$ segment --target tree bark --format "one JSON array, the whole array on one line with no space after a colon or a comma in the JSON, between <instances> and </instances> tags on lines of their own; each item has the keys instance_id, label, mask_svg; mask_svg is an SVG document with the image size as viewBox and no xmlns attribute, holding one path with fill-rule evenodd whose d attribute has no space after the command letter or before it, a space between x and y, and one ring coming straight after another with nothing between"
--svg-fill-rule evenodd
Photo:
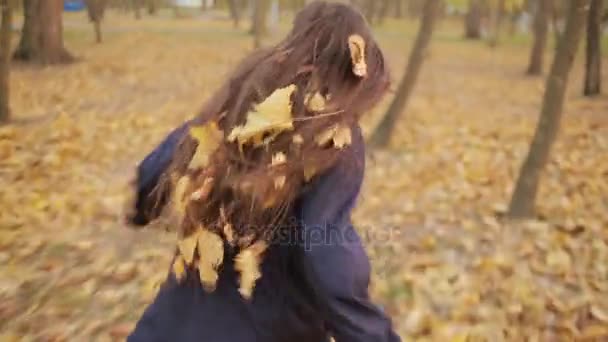
<instances>
[{"instance_id":1,"label":"tree bark","mask_svg":"<svg viewBox=\"0 0 608 342\"><path fill-rule=\"evenodd\" d=\"M237 0L228 0L228 5L230 12L234 25L235 28L238 28L240 23L240 16L241 18L239 3L238 5Z\"/></svg>"},{"instance_id":2,"label":"tree bark","mask_svg":"<svg viewBox=\"0 0 608 342\"><path fill-rule=\"evenodd\" d=\"M420 26L414 46L408 60L408 66L400 83L395 97L388 110L370 139L370 143L372 147L381 148L386 147L389 142L396 122L402 112L403 112L414 87L426 55L428 46L433 33L435 23L439 10L441 0L426 0L423 10L423 15Z\"/></svg>"},{"instance_id":3,"label":"tree bark","mask_svg":"<svg viewBox=\"0 0 608 342\"><path fill-rule=\"evenodd\" d=\"M254 47L257 48L261 47L263 37L268 34L267 18L270 7L270 0L255 0L254 5L252 30L254 35Z\"/></svg>"},{"instance_id":4,"label":"tree bark","mask_svg":"<svg viewBox=\"0 0 608 342\"><path fill-rule=\"evenodd\" d=\"M539 122L527 157L520 170L508 211L508 216L512 218L525 218L534 216L534 206L541 173L549 158L549 153L558 133L563 110L564 99L570 73L581 38L590 0L571 0L565 31L558 45L558 49L547 81Z\"/></svg>"},{"instance_id":5,"label":"tree bark","mask_svg":"<svg viewBox=\"0 0 608 342\"><path fill-rule=\"evenodd\" d=\"M18 48L14 55L15 59L31 62L37 62L43 64L55 64L72 62L75 59L68 53L63 44L63 25L62 20L63 4L63 0L25 0L24 9L24 20L21 40Z\"/></svg>"},{"instance_id":6,"label":"tree bark","mask_svg":"<svg viewBox=\"0 0 608 342\"><path fill-rule=\"evenodd\" d=\"M499 43L502 24L504 17L505 0L494 0L495 6L491 7L490 22L490 31L489 38L488 42L491 47L496 47Z\"/></svg>"},{"instance_id":7,"label":"tree bark","mask_svg":"<svg viewBox=\"0 0 608 342\"><path fill-rule=\"evenodd\" d=\"M380 7L378 13L377 20L378 18L378 22L381 26L383 24L388 14L389 9L391 0L382 0L380 4Z\"/></svg>"},{"instance_id":8,"label":"tree bark","mask_svg":"<svg viewBox=\"0 0 608 342\"><path fill-rule=\"evenodd\" d=\"M9 89L10 67L11 30L12 28L12 10L10 0L0 0L1 12L0 37L0 119L0 124L7 122L10 118L10 93Z\"/></svg>"},{"instance_id":9,"label":"tree bark","mask_svg":"<svg viewBox=\"0 0 608 342\"><path fill-rule=\"evenodd\" d=\"M465 38L470 39L481 39L481 31L482 9L481 0L469 0L469 6L468 11L465 18Z\"/></svg>"},{"instance_id":10,"label":"tree bark","mask_svg":"<svg viewBox=\"0 0 608 342\"><path fill-rule=\"evenodd\" d=\"M143 0L132 0L132 4L134 12L135 17L138 21L139 20L142 18L141 13L141 7L142 3L140 2Z\"/></svg>"},{"instance_id":11,"label":"tree bark","mask_svg":"<svg viewBox=\"0 0 608 342\"><path fill-rule=\"evenodd\" d=\"M146 4L147 6L147 11L149 15L156 15L157 11L157 4L156 0L147 0Z\"/></svg>"},{"instance_id":12,"label":"tree bark","mask_svg":"<svg viewBox=\"0 0 608 342\"><path fill-rule=\"evenodd\" d=\"M585 96L593 96L601 93L601 62L602 58L601 49L601 33L603 6L603 0L591 0L591 3L587 25L586 54L585 74L584 93Z\"/></svg>"},{"instance_id":13,"label":"tree bark","mask_svg":"<svg viewBox=\"0 0 608 342\"><path fill-rule=\"evenodd\" d=\"M364 2L362 5L363 14L370 25L373 25L375 21L376 11L376 2L380 0L364 0Z\"/></svg>"},{"instance_id":14,"label":"tree bark","mask_svg":"<svg viewBox=\"0 0 608 342\"><path fill-rule=\"evenodd\" d=\"M538 75L542 74L544 57L548 36L549 16L549 12L551 8L551 0L537 0L536 7L534 25L534 40L533 47L531 51L530 60L527 72L528 75Z\"/></svg>"},{"instance_id":15,"label":"tree bark","mask_svg":"<svg viewBox=\"0 0 608 342\"><path fill-rule=\"evenodd\" d=\"M88 15L90 20L93 24L95 33L95 37L96 43L102 43L103 39L101 27L101 22L103 19L108 0L86 0Z\"/></svg>"},{"instance_id":16,"label":"tree bark","mask_svg":"<svg viewBox=\"0 0 608 342\"><path fill-rule=\"evenodd\" d=\"M394 2L395 14L395 18L401 19L402 17L403 19L403 0L393 0Z\"/></svg>"}]
</instances>

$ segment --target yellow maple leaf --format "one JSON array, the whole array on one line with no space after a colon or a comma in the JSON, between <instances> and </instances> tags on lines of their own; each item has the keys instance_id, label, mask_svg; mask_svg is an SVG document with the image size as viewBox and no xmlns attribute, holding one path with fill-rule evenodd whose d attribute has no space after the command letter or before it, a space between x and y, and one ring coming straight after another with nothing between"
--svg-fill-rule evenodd
<instances>
[{"instance_id":1,"label":"yellow maple leaf","mask_svg":"<svg viewBox=\"0 0 608 342\"><path fill-rule=\"evenodd\" d=\"M221 130L218 127L215 121L213 121L201 126L190 126L190 134L198 143L196 150L189 164L189 169L195 169L205 167L208 163L210 157L214 151L216 151L223 137Z\"/></svg>"},{"instance_id":2,"label":"yellow maple leaf","mask_svg":"<svg viewBox=\"0 0 608 342\"><path fill-rule=\"evenodd\" d=\"M234 127L228 136L227 140L231 142L238 141L241 146L248 142L252 142L255 146L259 146L272 140L275 136L284 131L293 129L292 114L291 116L292 106L290 98L292 93L296 89L296 85L291 85L284 88L278 89L256 107L254 111L249 112L245 124L240 126ZM270 139L264 139L264 135L268 133L271 134Z\"/></svg>"},{"instance_id":3,"label":"yellow maple leaf","mask_svg":"<svg viewBox=\"0 0 608 342\"><path fill-rule=\"evenodd\" d=\"M198 243L198 253L199 257L198 268L201 285L208 291L212 291L215 289L218 277L217 270L219 266L223 263L224 252L223 241L220 236L204 228L203 228L197 233Z\"/></svg>"},{"instance_id":4,"label":"yellow maple leaf","mask_svg":"<svg viewBox=\"0 0 608 342\"><path fill-rule=\"evenodd\" d=\"M194 257L194 253L197 245L198 234L195 233L178 241L178 249L181 256L187 265L191 265L193 261Z\"/></svg>"},{"instance_id":5,"label":"yellow maple leaf","mask_svg":"<svg viewBox=\"0 0 608 342\"><path fill-rule=\"evenodd\" d=\"M172 270L178 281L182 281L186 274L185 269L185 264L183 258L179 254L175 259L172 266Z\"/></svg>"},{"instance_id":6,"label":"yellow maple leaf","mask_svg":"<svg viewBox=\"0 0 608 342\"><path fill-rule=\"evenodd\" d=\"M265 241L260 240L249 247L241 251L235 258L235 269L240 272L240 284L239 291L243 297L247 299L251 298L256 281L261 277L260 267L262 254L266 250L268 245Z\"/></svg>"}]
</instances>

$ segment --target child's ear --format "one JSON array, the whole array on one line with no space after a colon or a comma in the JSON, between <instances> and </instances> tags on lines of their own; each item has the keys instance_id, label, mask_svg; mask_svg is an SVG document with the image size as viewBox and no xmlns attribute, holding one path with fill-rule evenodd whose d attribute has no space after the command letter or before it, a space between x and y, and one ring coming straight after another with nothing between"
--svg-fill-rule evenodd
<instances>
[{"instance_id":1,"label":"child's ear","mask_svg":"<svg viewBox=\"0 0 608 342\"><path fill-rule=\"evenodd\" d=\"M348 44L353 68L353 72L356 76L361 77L367 76L367 68L365 52L365 41L361 36L357 34L353 34L348 37Z\"/></svg>"}]
</instances>

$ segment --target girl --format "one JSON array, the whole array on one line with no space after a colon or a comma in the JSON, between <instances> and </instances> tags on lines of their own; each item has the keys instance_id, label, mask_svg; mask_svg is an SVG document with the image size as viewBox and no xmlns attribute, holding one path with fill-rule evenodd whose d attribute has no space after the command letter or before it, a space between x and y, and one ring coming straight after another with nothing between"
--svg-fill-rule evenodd
<instances>
[{"instance_id":1,"label":"girl","mask_svg":"<svg viewBox=\"0 0 608 342\"><path fill-rule=\"evenodd\" d=\"M388 342L399 341L388 318L369 301L368 290L370 266L360 239L350 223L350 212L359 193L364 169L363 139L357 122L360 116L376 104L388 88L389 79L383 56L372 37L362 16L348 5L314 2L300 12L289 35L275 47L255 52L243 61L226 83L211 98L198 117L172 132L139 166L137 178L137 199L128 221L136 225L144 225L159 216L166 203L176 221L180 237L171 273L154 301L146 310L128 340L138 341L305 342L328 341L331 336L338 342Z\"/></svg>"}]
</instances>

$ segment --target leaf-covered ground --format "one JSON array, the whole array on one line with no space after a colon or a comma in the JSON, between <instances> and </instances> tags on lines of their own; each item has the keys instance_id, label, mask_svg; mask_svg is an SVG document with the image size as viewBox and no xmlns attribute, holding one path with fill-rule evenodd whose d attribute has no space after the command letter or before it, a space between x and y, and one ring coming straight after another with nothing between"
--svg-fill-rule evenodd
<instances>
[{"instance_id":1,"label":"leaf-covered ground","mask_svg":"<svg viewBox=\"0 0 608 342\"><path fill-rule=\"evenodd\" d=\"M562 131L543 179L538 204L539 220L517 224L500 221L534 128L543 92L543 79L523 76L528 50L517 36L493 51L481 42L462 42L460 23L444 23L440 28L412 99L397 129L392 148L369 156L365 187L354 219L365 238L374 267L373 294L393 319L404 340L449 341L517 341L602 340L608 336L608 97L587 100L580 96L582 72L581 54L572 79ZM155 230L132 232L121 223L120 211L135 164L171 129L193 115L233 64L251 49L251 38L222 21L163 17L138 21L111 11L105 24L106 42L102 45L92 45L92 30L82 14L66 16L67 47L82 60L72 65L48 68L14 66L11 87L15 123L0 128L0 331L0 341L35 340L121 340L126 336L166 275L175 237ZM397 79L401 73L414 33L414 23L389 22L377 32ZM365 119L365 128L370 131L383 107Z\"/></svg>"}]
</instances>

